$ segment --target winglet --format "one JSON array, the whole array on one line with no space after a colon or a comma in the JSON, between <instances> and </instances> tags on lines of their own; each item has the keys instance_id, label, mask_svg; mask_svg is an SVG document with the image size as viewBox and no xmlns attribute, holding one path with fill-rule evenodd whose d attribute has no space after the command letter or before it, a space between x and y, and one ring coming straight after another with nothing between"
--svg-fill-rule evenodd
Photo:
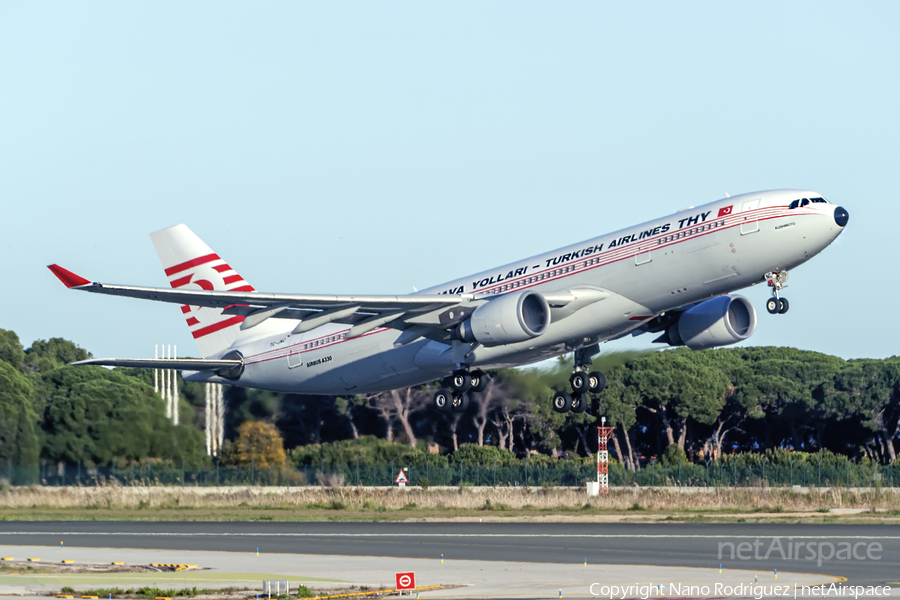
<instances>
[{"instance_id":1,"label":"winglet","mask_svg":"<svg viewBox=\"0 0 900 600\"><path fill-rule=\"evenodd\" d=\"M48 265L48 267L59 280L68 288L78 287L90 284L90 281L79 276L63 268L56 264Z\"/></svg>"}]
</instances>

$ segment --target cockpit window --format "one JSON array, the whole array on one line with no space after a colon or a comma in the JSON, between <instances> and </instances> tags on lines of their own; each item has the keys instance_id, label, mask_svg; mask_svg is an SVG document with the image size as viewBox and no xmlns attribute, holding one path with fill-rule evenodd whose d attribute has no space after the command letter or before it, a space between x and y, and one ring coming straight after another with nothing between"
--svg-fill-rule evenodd
<instances>
[{"instance_id":1,"label":"cockpit window","mask_svg":"<svg viewBox=\"0 0 900 600\"><path fill-rule=\"evenodd\" d=\"M811 203L827 203L827 200L822 197L816 197L814 198L805 198L792 201L789 206L789 209L794 209L799 207L803 207L807 206Z\"/></svg>"}]
</instances>

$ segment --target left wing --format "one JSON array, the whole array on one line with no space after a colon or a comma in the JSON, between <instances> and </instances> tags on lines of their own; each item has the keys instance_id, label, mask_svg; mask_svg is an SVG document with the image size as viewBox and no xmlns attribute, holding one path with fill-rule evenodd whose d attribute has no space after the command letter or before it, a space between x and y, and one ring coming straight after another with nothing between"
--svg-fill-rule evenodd
<instances>
[{"instance_id":1,"label":"left wing","mask_svg":"<svg viewBox=\"0 0 900 600\"><path fill-rule=\"evenodd\" d=\"M354 325L348 337L355 337L383 325L405 330L412 327L447 329L467 318L479 303L472 295L418 294L401 296L389 295L332 295L288 294L235 291L157 288L108 284L90 281L54 264L48 267L68 288L95 293L135 298L191 306L222 308L223 314L244 316L241 329L248 329L270 318L292 319L302 321L293 332L300 333L331 322ZM459 305L469 305L462 309L452 310Z\"/></svg>"}]
</instances>

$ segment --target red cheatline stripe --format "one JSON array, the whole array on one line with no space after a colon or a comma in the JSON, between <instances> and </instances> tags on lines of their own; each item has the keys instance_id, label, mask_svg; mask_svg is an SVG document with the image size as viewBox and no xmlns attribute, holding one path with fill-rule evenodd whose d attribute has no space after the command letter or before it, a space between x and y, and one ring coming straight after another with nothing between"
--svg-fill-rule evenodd
<instances>
[{"instance_id":1,"label":"red cheatline stripe","mask_svg":"<svg viewBox=\"0 0 900 600\"><path fill-rule=\"evenodd\" d=\"M220 273L228 271L233 269L227 264L223 263L223 264L212 267L214 270Z\"/></svg>"},{"instance_id":2,"label":"red cheatline stripe","mask_svg":"<svg viewBox=\"0 0 900 600\"><path fill-rule=\"evenodd\" d=\"M192 274L186 276L172 281L171 284L171 288L177 288L185 285L191 282Z\"/></svg>"},{"instance_id":3,"label":"red cheatline stripe","mask_svg":"<svg viewBox=\"0 0 900 600\"><path fill-rule=\"evenodd\" d=\"M257 290L250 285L246 285L239 287L235 288L225 291L236 292L253 292Z\"/></svg>"},{"instance_id":4,"label":"red cheatline stripe","mask_svg":"<svg viewBox=\"0 0 900 600\"><path fill-rule=\"evenodd\" d=\"M219 260L220 258L217 254L213 253L190 260L171 267L165 270L166 275L169 276L183 271L189 268L207 263L215 260Z\"/></svg>"},{"instance_id":5,"label":"red cheatline stripe","mask_svg":"<svg viewBox=\"0 0 900 600\"><path fill-rule=\"evenodd\" d=\"M193 326L199 324L199 320L195 317L191 317L186 320L189 326Z\"/></svg>"},{"instance_id":6,"label":"red cheatline stripe","mask_svg":"<svg viewBox=\"0 0 900 600\"><path fill-rule=\"evenodd\" d=\"M242 316L236 316L231 318L197 330L192 332L193 337L196 339L205 336L223 329L237 324L243 321L246 317Z\"/></svg>"},{"instance_id":7,"label":"red cheatline stripe","mask_svg":"<svg viewBox=\"0 0 900 600\"><path fill-rule=\"evenodd\" d=\"M243 279L240 275L236 274L224 278L223 281L224 284L227 285L240 281L243 281Z\"/></svg>"}]
</instances>

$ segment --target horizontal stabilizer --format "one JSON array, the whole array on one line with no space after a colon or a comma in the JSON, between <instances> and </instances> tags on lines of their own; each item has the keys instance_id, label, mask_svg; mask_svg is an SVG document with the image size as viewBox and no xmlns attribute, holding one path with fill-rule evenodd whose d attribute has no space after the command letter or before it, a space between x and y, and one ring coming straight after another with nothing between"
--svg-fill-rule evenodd
<instances>
[{"instance_id":1,"label":"horizontal stabilizer","mask_svg":"<svg viewBox=\"0 0 900 600\"><path fill-rule=\"evenodd\" d=\"M94 365L107 366L164 369L187 370L195 371L240 368L244 361L232 359L144 359L122 358L95 358L69 363L73 366Z\"/></svg>"}]
</instances>

